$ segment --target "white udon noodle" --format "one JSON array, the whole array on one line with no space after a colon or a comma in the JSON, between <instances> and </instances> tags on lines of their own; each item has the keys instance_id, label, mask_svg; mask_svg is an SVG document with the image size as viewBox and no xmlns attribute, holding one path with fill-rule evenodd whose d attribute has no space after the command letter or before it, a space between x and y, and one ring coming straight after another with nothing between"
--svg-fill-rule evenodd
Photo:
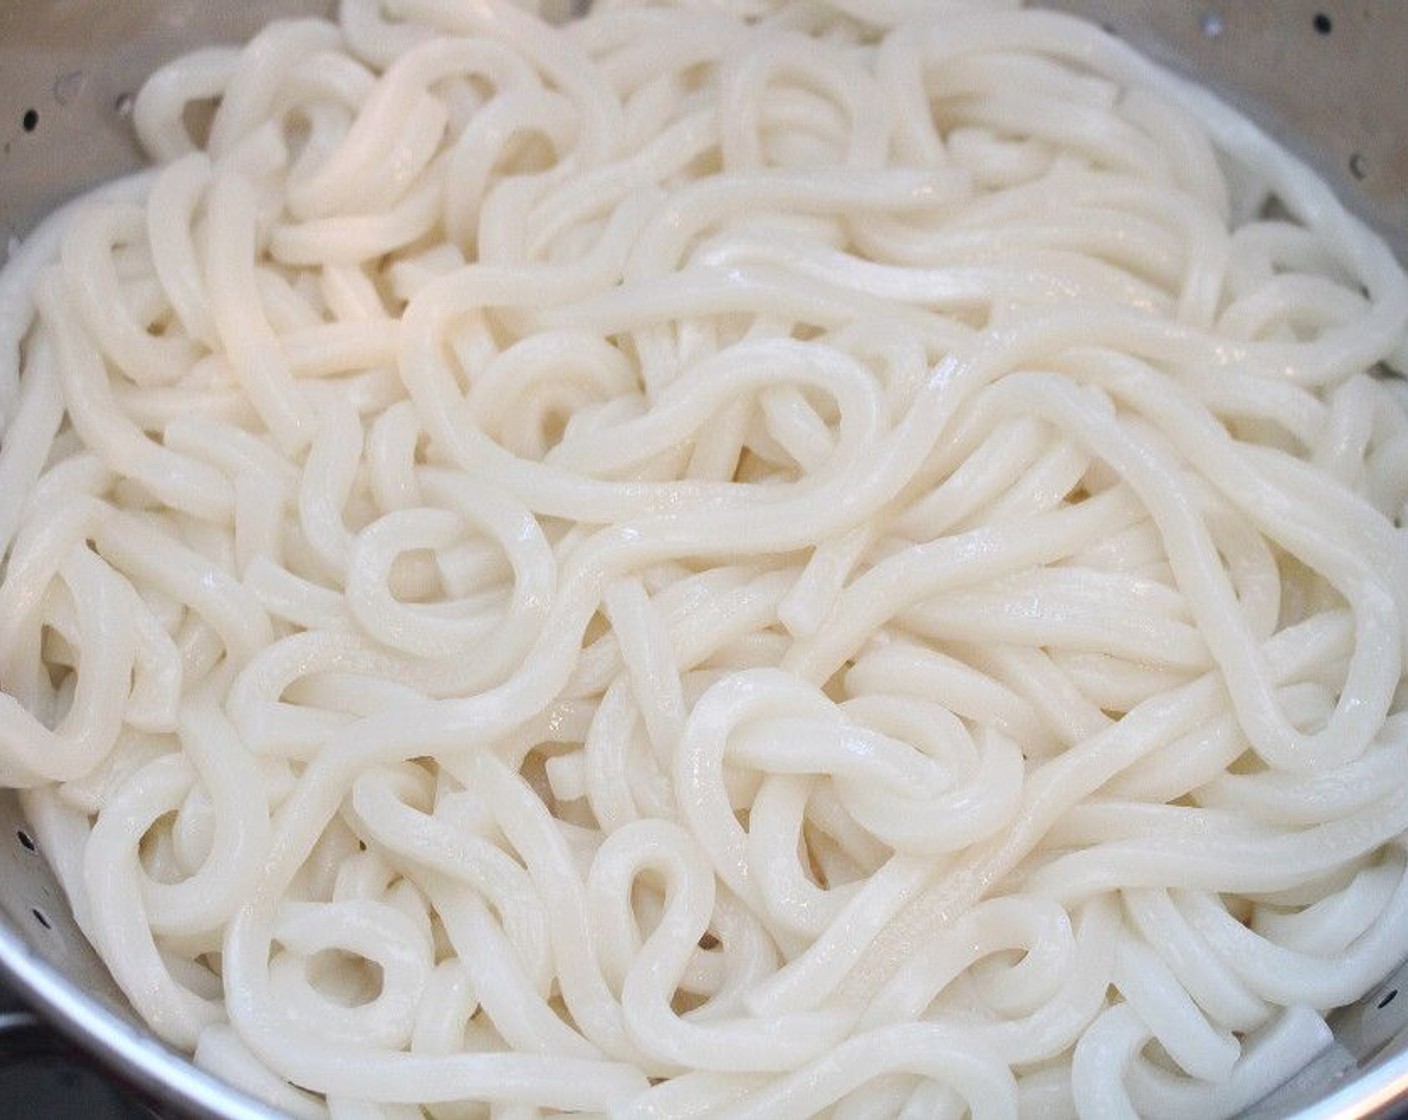
<instances>
[{"instance_id":1,"label":"white udon noodle","mask_svg":"<svg viewBox=\"0 0 1408 1120\"><path fill-rule=\"evenodd\" d=\"M1250 1104L1327 1045L1326 1011L1359 998L1408 952L1408 718L1400 685L1408 614L1408 418L1393 370L1408 371L1408 283L1396 262L1302 167L1214 100L1163 75L1095 28L1052 14L933 2L608 3L560 30L502 2L344 0L339 22L274 23L243 49L206 49L160 70L136 101L136 124L158 167L69 207L28 240L1 279L0 780L17 788L80 924L143 1019L202 1065L298 1117L524 1117L571 1109L643 1117L1217 1116ZM208 141L193 140L187 106L215 100Z\"/></svg>"}]
</instances>

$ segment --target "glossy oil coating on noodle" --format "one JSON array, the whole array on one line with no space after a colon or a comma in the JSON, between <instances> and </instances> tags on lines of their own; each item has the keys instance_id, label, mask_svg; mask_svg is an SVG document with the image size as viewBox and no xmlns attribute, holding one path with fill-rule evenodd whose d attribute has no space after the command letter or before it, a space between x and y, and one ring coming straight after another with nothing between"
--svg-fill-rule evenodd
<instances>
[{"instance_id":1,"label":"glossy oil coating on noodle","mask_svg":"<svg viewBox=\"0 0 1408 1120\"><path fill-rule=\"evenodd\" d=\"M80 200L26 240L0 277L0 783L17 788L84 931L155 1033L295 1117L526 1117L573 1111L642 1117L1217 1116L1251 1104L1328 1044L1324 1014L1361 996L1408 952L1408 722L1401 685L1408 603L1408 395L1408 282L1394 259L1288 156L1207 96L1160 74L1094 27L998 4L792 0L596 4L590 18L555 29L503 0L344 0L337 22L278 22L242 48L211 47L154 74L134 108L154 168ZM208 135L192 135L190 104L216 103Z\"/></svg>"}]
</instances>

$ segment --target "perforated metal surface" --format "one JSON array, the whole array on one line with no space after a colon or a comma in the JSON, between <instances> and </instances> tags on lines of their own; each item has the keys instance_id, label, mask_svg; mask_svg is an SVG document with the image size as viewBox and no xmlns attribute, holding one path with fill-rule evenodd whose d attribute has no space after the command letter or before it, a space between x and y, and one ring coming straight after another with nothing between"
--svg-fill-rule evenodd
<instances>
[{"instance_id":1,"label":"perforated metal surface","mask_svg":"<svg viewBox=\"0 0 1408 1120\"><path fill-rule=\"evenodd\" d=\"M1036 0L1042 6L1072 11L1096 20L1161 61L1214 87L1314 163L1353 206L1389 237L1403 259L1408 256L1408 3L1396 0ZM9 0L0 6L0 237L22 233L64 197L140 164L126 114L143 77L161 62L198 45L240 41L273 15L316 15L332 8L331 0L122 0ZM585 6L583 0L553 0L562 13Z\"/></svg>"},{"instance_id":2,"label":"perforated metal surface","mask_svg":"<svg viewBox=\"0 0 1408 1120\"><path fill-rule=\"evenodd\" d=\"M1408 260L1408 5L1401 0L1210 0L1198 3L1167 0L1037 0L1041 6L1074 12L1101 23L1163 64L1212 86L1309 162L1336 188L1347 203L1386 236L1402 260Z\"/></svg>"},{"instance_id":3,"label":"perforated metal surface","mask_svg":"<svg viewBox=\"0 0 1408 1120\"><path fill-rule=\"evenodd\" d=\"M40 1013L47 1023L86 1049L126 1083L164 1105L163 1119L184 1116L217 1116L225 1120L270 1120L273 1113L201 1072L146 1032L77 926L60 889L22 813L18 797L11 791L0 792L0 980ZM0 1115L15 1115L1 1096ZM27 1027L23 1022L10 1022L16 1030Z\"/></svg>"}]
</instances>

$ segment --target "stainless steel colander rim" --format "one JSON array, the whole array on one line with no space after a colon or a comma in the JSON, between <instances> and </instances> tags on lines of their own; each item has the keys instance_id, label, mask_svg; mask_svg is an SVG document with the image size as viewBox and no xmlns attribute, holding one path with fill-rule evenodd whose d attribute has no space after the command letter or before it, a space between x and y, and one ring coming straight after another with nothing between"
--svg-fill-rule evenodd
<instances>
[{"instance_id":1,"label":"stainless steel colander rim","mask_svg":"<svg viewBox=\"0 0 1408 1120\"><path fill-rule=\"evenodd\" d=\"M0 979L38 1013L43 1021L105 1066L112 1074L156 1102L175 1107L192 1116L222 1120L268 1120L279 1115L237 1089L200 1069L186 1056L166 1046L153 1035L118 1016L68 978L30 946L8 921L0 921Z\"/></svg>"},{"instance_id":2,"label":"stainless steel colander rim","mask_svg":"<svg viewBox=\"0 0 1408 1120\"><path fill-rule=\"evenodd\" d=\"M0 920L0 979L20 995L52 1027L150 1099L202 1120L271 1120L280 1114L229 1084L203 1071L188 1057L168 1047L149 1032L113 1012L64 975L29 945L7 920ZM1400 1115L1408 1096L1408 1049L1363 1069L1350 1069L1343 1084L1314 1103L1291 1114L1298 1120L1363 1120ZM1252 1109L1249 1118L1287 1115L1275 1106L1275 1094Z\"/></svg>"}]
</instances>

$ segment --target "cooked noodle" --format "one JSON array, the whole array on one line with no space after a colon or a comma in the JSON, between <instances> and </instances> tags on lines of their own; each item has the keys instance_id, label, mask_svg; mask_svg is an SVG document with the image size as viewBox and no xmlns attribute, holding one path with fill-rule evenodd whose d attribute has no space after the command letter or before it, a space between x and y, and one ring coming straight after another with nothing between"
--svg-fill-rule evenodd
<instances>
[{"instance_id":1,"label":"cooked noodle","mask_svg":"<svg viewBox=\"0 0 1408 1120\"><path fill-rule=\"evenodd\" d=\"M1218 1116L1249 1106L1328 1044L1327 1012L1359 998L1408 953L1408 628L1408 396L1408 282L1396 261L1301 166L1229 110L1071 17L954 0L607 2L559 29L502 0L344 0L339 22L275 22L244 47L198 51L153 75L133 114L157 168L72 204L26 241L0 278L0 682L0 782L17 788L82 928L143 1020L198 1063L298 1117L528 1117L563 1110L646 1117ZM191 105L217 104L207 135L193 133Z\"/></svg>"}]
</instances>

